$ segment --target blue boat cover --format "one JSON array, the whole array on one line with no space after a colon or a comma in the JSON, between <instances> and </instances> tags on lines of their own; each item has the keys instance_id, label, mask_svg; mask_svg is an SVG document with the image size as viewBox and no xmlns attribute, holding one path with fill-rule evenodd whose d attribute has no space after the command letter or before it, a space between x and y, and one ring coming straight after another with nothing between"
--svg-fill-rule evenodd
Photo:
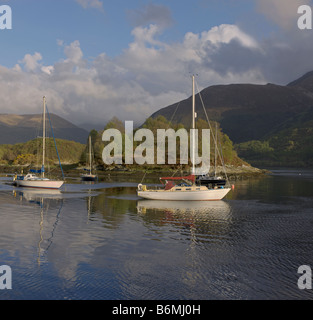
<instances>
[{"instance_id":1,"label":"blue boat cover","mask_svg":"<svg viewBox=\"0 0 313 320\"><path fill-rule=\"evenodd\" d=\"M44 167L43 165L42 168L38 170L32 169L29 171L32 173L41 173L45 172Z\"/></svg>"},{"instance_id":2,"label":"blue boat cover","mask_svg":"<svg viewBox=\"0 0 313 320\"><path fill-rule=\"evenodd\" d=\"M41 170L37 170L31 169L30 172L33 173L41 173L42 171Z\"/></svg>"}]
</instances>

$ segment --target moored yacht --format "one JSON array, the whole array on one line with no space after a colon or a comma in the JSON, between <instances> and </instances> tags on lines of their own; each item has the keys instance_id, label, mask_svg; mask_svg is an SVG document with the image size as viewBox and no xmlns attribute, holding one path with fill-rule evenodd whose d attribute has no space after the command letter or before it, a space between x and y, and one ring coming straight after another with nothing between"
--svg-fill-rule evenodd
<instances>
[{"instance_id":1,"label":"moored yacht","mask_svg":"<svg viewBox=\"0 0 313 320\"><path fill-rule=\"evenodd\" d=\"M43 136L42 165L40 170L31 170L26 176L20 175L16 176L15 183L17 187L37 188L54 189L59 189L64 183L64 181L58 180L52 180L45 177L45 150L46 128L45 124L46 120L46 101L44 96L43 98ZM41 174L39 178L35 173Z\"/></svg>"},{"instance_id":2,"label":"moored yacht","mask_svg":"<svg viewBox=\"0 0 313 320\"><path fill-rule=\"evenodd\" d=\"M171 200L175 201L179 200L184 201L214 201L223 199L232 188L225 187L226 182L224 185L216 183L212 185L208 184L202 185L196 182L194 162L193 160L193 165L191 175L186 177L174 177L160 178L161 181L166 181L164 188L160 189L148 189L146 185L139 184L137 188L137 195L142 198L153 200ZM192 129L195 129L195 120L196 116L195 111L195 81L193 75L192 80ZM180 180L184 183L176 184L174 183L175 180ZM194 160L195 150L191 150L192 154L192 158Z\"/></svg>"}]
</instances>

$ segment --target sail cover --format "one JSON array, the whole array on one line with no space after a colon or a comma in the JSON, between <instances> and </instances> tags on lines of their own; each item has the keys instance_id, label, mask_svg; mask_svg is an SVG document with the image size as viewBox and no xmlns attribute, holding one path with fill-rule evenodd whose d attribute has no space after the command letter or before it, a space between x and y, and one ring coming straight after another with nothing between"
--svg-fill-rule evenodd
<instances>
[{"instance_id":1,"label":"sail cover","mask_svg":"<svg viewBox=\"0 0 313 320\"><path fill-rule=\"evenodd\" d=\"M160 180L189 180L194 182L195 180L195 175L188 175L190 176L178 177L161 177Z\"/></svg>"}]
</instances>

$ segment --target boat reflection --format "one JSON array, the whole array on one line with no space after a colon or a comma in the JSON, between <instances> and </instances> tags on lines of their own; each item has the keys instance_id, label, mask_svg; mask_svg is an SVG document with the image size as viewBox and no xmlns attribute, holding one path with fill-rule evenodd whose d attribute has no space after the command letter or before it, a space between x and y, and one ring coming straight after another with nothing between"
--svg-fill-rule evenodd
<instances>
[{"instance_id":1,"label":"boat reflection","mask_svg":"<svg viewBox=\"0 0 313 320\"><path fill-rule=\"evenodd\" d=\"M60 190L56 189L33 189L19 188L13 190L13 194L15 197L19 196L21 200L24 199L29 202L37 202L38 200L45 199L61 199L63 198L62 193Z\"/></svg>"},{"instance_id":2,"label":"boat reflection","mask_svg":"<svg viewBox=\"0 0 313 320\"><path fill-rule=\"evenodd\" d=\"M212 202L204 201L170 201L148 200L139 200L137 203L137 212L140 214L146 214L150 212L155 212L159 211L169 213L183 215L188 214L199 215L203 215L208 218L213 218L225 220L229 220L231 215L231 210L230 206L227 202L223 201L216 201Z\"/></svg>"},{"instance_id":3,"label":"boat reflection","mask_svg":"<svg viewBox=\"0 0 313 320\"><path fill-rule=\"evenodd\" d=\"M158 233L163 233L161 231L164 227L171 228L174 234L178 231L180 235L193 242L191 243L212 241L212 239L222 239L226 240L230 231L232 222L232 213L230 205L226 202L222 201L215 202L199 201L165 201L143 200L137 202L137 212L147 224L147 226L151 231L155 231L156 225L158 229Z\"/></svg>"},{"instance_id":4,"label":"boat reflection","mask_svg":"<svg viewBox=\"0 0 313 320\"><path fill-rule=\"evenodd\" d=\"M39 238L37 246L38 250L37 261L38 265L45 261L49 249L53 242L53 239L63 206L63 200L61 191L56 189L24 189L20 188L13 191L13 196L20 201L23 205L27 204L32 206L36 205L35 206L40 214L39 227ZM45 226L45 220L47 221Z\"/></svg>"}]
</instances>

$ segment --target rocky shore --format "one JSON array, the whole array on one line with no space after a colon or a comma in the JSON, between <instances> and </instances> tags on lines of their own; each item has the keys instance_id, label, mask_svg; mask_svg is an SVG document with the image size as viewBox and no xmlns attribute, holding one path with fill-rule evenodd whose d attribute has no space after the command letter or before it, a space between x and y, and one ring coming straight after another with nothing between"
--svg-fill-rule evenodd
<instances>
[{"instance_id":1,"label":"rocky shore","mask_svg":"<svg viewBox=\"0 0 313 320\"><path fill-rule=\"evenodd\" d=\"M187 170L181 171L176 168L150 168L144 167L128 168L121 166L113 166L105 168L107 169L98 171L99 176L107 177L111 179L127 178L130 182L134 177L138 178L144 176L147 178L158 178L161 176L173 175L177 176L182 175L189 175L191 171ZM224 167L219 165L216 169L216 175L225 178L226 175L230 181L241 180L246 179L254 177L260 177L271 172L265 169L261 169L246 165L236 166L231 165L227 165ZM213 174L211 169L210 175Z\"/></svg>"},{"instance_id":2,"label":"rocky shore","mask_svg":"<svg viewBox=\"0 0 313 320\"><path fill-rule=\"evenodd\" d=\"M130 167L118 166L109 166L105 168L101 167L97 169L97 173L100 179L106 180L109 179L115 179L120 180L121 179L137 180L144 175L148 176L152 178L167 175L189 175L189 168L182 171L172 167L156 167L134 166ZM251 166L245 165L238 166L230 165L226 165L225 167L219 166L216 169L216 175L223 177L227 176L229 180L238 180L265 175L270 173L268 170L256 168ZM8 175L22 172L27 173L29 168L25 166L0 166L0 175ZM65 166L63 168L66 177L77 177L83 172L83 168L75 165ZM212 174L212 168L210 173Z\"/></svg>"},{"instance_id":3,"label":"rocky shore","mask_svg":"<svg viewBox=\"0 0 313 320\"><path fill-rule=\"evenodd\" d=\"M225 171L227 175L227 177L231 180L236 180L255 176L259 176L263 175L268 174L271 172L265 169L261 169L250 166L245 165L239 166L226 165L225 168L221 167L217 167L217 175L225 176Z\"/></svg>"}]
</instances>

